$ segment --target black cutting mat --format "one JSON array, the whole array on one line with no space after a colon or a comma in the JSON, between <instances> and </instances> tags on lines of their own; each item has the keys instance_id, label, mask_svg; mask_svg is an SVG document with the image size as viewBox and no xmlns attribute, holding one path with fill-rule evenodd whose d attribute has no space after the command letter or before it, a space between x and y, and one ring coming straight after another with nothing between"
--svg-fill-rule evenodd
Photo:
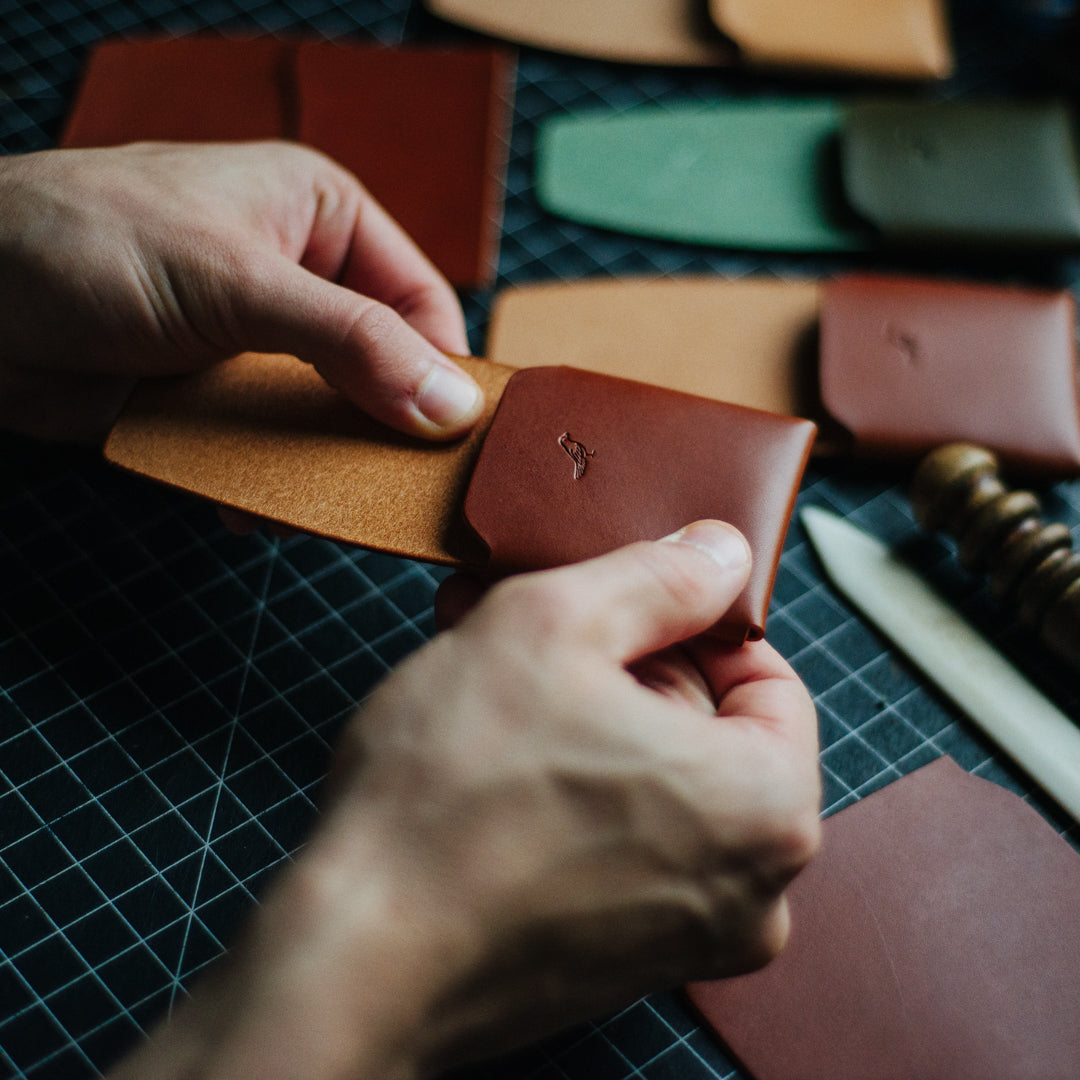
<instances>
[{"instance_id":1,"label":"black cutting mat","mask_svg":"<svg viewBox=\"0 0 1080 1080\"><path fill-rule=\"evenodd\" d=\"M312 539L235 538L222 529L210 507L112 471L88 453L0 437L0 1077L77 1078L97 1075L183 993L194 976L223 949L275 870L304 840L336 730L383 672L432 634L431 598L441 571ZM828 588L797 524L786 543L768 633L812 688L820 711L826 808L831 812L944 752L978 773L1027 794L1030 787ZM526 51L521 52L499 282L647 272L817 276L852 264L836 260L725 252L628 238L555 220L539 210L529 188L536 121L559 111L776 91L845 93L851 85L785 83L729 73L655 70ZM104 36L213 28L382 41L471 39L403 0L263 2L244 0L0 1L0 146L7 154L52 147L89 44ZM471 1075L559 1080L692 1079L742 1076L675 994L664 994ZM889 541L911 543L914 557L1075 716L1080 702L1067 674L997 619L983 589L958 570L946 544L919 537L896 475L814 465L799 500L833 507ZM1042 89L1047 41L1006 20L995 5L975 0L955 5L961 69L937 94ZM1074 263L933 265L878 259L873 266L1043 282L1080 280ZM1080 483L1053 489L1045 513L1080 528ZM474 292L465 301L474 348L481 352L490 294ZM1065 832L1069 823L1036 795L1028 796Z\"/></svg>"}]
</instances>

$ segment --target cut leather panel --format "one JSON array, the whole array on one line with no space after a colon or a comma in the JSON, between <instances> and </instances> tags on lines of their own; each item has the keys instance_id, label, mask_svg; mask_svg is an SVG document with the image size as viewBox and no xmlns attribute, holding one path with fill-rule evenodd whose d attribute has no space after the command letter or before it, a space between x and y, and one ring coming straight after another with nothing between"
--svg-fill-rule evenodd
<instances>
[{"instance_id":1,"label":"cut leather panel","mask_svg":"<svg viewBox=\"0 0 1080 1080\"><path fill-rule=\"evenodd\" d=\"M853 216L843 199L835 144L844 112L838 101L823 99L769 99L637 108L621 113L597 111L548 119L539 130L536 157L536 197L549 212L589 225L681 242L768 250L851 251L875 246L876 235Z\"/></svg>"},{"instance_id":2,"label":"cut leather panel","mask_svg":"<svg viewBox=\"0 0 1080 1080\"><path fill-rule=\"evenodd\" d=\"M949 102L861 101L846 109L840 143L843 183L848 200L863 217L874 224L886 238L907 243L953 243L1029 247L1076 245L1080 240L1080 160L1070 111L1062 102L955 101Z\"/></svg>"},{"instance_id":3,"label":"cut leather panel","mask_svg":"<svg viewBox=\"0 0 1080 1080\"><path fill-rule=\"evenodd\" d=\"M856 0L819 0L815 4L802 0L708 0L714 23L738 44L743 62L754 65L787 66L910 79L933 79L948 76L953 65L943 0Z\"/></svg>"},{"instance_id":4,"label":"cut leather panel","mask_svg":"<svg viewBox=\"0 0 1080 1080\"><path fill-rule=\"evenodd\" d=\"M514 58L507 49L491 47L445 49L333 44L274 39L197 37L101 43L92 53L60 145L71 147L114 145L138 140L233 141L281 137L300 140L330 155L357 174L376 198L387 207L453 285L470 288L488 285L494 276L500 230Z\"/></svg>"},{"instance_id":5,"label":"cut leather panel","mask_svg":"<svg viewBox=\"0 0 1080 1080\"><path fill-rule=\"evenodd\" d=\"M465 497L464 516L491 551L490 567L497 572L537 569L590 558L636 540L658 539L697 519L717 518L735 525L746 536L753 553L753 571L745 589L714 632L735 643L763 636L769 599L788 523L814 434L814 424L565 366L519 370L508 382L479 455Z\"/></svg>"},{"instance_id":6,"label":"cut leather panel","mask_svg":"<svg viewBox=\"0 0 1080 1080\"><path fill-rule=\"evenodd\" d=\"M402 435L371 419L329 387L311 367L292 357L248 353L194 375L145 381L139 385L106 442L105 457L115 464L172 486L308 532L423 561L476 568L486 562L486 552L461 522L460 506L478 448L512 369L471 358L454 358L479 381L486 395L486 411L469 436L451 443L434 443Z\"/></svg>"},{"instance_id":7,"label":"cut leather panel","mask_svg":"<svg viewBox=\"0 0 1080 1080\"><path fill-rule=\"evenodd\" d=\"M823 419L818 388L818 329L822 284L814 280L780 280L762 277L727 280L712 275L671 278L580 279L573 282L541 282L504 289L494 297L485 353L493 361L523 368L560 363L784 415L808 417L820 424L814 452L827 451L838 442ZM838 445L848 447L851 438L845 435Z\"/></svg>"},{"instance_id":8,"label":"cut leather panel","mask_svg":"<svg viewBox=\"0 0 1080 1080\"><path fill-rule=\"evenodd\" d=\"M91 52L59 145L68 148L112 146L138 140L206 141L268 139L288 134L288 100L291 93L291 47L285 42L270 38L197 37L101 42Z\"/></svg>"},{"instance_id":9,"label":"cut leather panel","mask_svg":"<svg viewBox=\"0 0 1080 1080\"><path fill-rule=\"evenodd\" d=\"M696 1007L757 1080L1057 1080L1080 1075L1080 1025L1076 1024L1080 937L1075 898L1080 892L1080 855L1032 808L1015 795L941 758L826 820L822 850L788 890L792 929L787 948L769 966L748 976L691 985L687 990Z\"/></svg>"},{"instance_id":10,"label":"cut leather panel","mask_svg":"<svg viewBox=\"0 0 1080 1080\"><path fill-rule=\"evenodd\" d=\"M811 5L802 0L661 0L428 0L425 5L439 17L509 41L559 52L637 64L716 66L742 63L836 71L864 75L921 79L944 77L952 68L952 58L941 0L877 0L871 5L862 0L821 0Z\"/></svg>"},{"instance_id":11,"label":"cut leather panel","mask_svg":"<svg viewBox=\"0 0 1080 1080\"><path fill-rule=\"evenodd\" d=\"M829 414L851 431L861 452L915 457L946 441L965 440L987 445L1013 466L1032 473L1074 475L1080 470L1080 402L1078 398L1075 303L1069 292L871 275L844 275L824 286L821 318L820 372L822 400Z\"/></svg>"},{"instance_id":12,"label":"cut leather panel","mask_svg":"<svg viewBox=\"0 0 1080 1080\"><path fill-rule=\"evenodd\" d=\"M299 139L325 152L356 174L453 283L471 288L489 284L494 275L501 224L502 199L512 95L513 57L508 50L485 48L458 49L358 47L308 42L297 47L296 72L299 102Z\"/></svg>"},{"instance_id":13,"label":"cut leather panel","mask_svg":"<svg viewBox=\"0 0 1080 1080\"><path fill-rule=\"evenodd\" d=\"M690 66L725 65L735 59L735 51L709 21L703 0L502 0L426 0L426 6L439 17L484 33L521 44L559 52L627 63Z\"/></svg>"}]
</instances>

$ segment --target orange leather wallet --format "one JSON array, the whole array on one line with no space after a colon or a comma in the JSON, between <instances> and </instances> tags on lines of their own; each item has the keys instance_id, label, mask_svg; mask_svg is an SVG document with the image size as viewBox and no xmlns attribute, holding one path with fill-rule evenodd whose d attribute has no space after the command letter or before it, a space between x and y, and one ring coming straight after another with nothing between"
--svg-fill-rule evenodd
<instances>
[{"instance_id":1,"label":"orange leather wallet","mask_svg":"<svg viewBox=\"0 0 1080 1080\"><path fill-rule=\"evenodd\" d=\"M310 532L416 559L498 574L579 560L635 540L659 538L700 517L729 520L746 535L755 559L751 581L714 633L735 642L761 637L784 536L815 430L813 423L561 366L519 371L473 358L459 358L486 390L486 413L469 436L453 444L433 444L398 434L362 414L323 382L311 367L291 357L245 354L201 373L141 383L106 442L105 456L117 465L176 487Z\"/></svg>"},{"instance_id":2,"label":"orange leather wallet","mask_svg":"<svg viewBox=\"0 0 1080 1080\"><path fill-rule=\"evenodd\" d=\"M229 141L283 137L297 139L325 152L356 174L454 285L465 287L485 286L495 276L512 93L513 54L504 48L478 47L448 49L337 44L264 38L238 39L196 36L187 38L104 42L93 50L60 143L65 147L109 146L136 140Z\"/></svg>"}]
</instances>

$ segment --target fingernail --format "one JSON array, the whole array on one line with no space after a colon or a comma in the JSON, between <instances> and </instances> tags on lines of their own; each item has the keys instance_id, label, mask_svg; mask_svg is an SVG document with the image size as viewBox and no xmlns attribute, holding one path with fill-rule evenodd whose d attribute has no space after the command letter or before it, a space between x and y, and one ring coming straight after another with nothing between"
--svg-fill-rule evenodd
<instances>
[{"instance_id":1,"label":"fingernail","mask_svg":"<svg viewBox=\"0 0 1080 1080\"><path fill-rule=\"evenodd\" d=\"M675 542L694 547L704 552L722 569L734 569L744 566L750 559L750 551L746 540L738 530L724 523L710 520L703 520L695 522L664 538L663 542Z\"/></svg>"},{"instance_id":2,"label":"fingernail","mask_svg":"<svg viewBox=\"0 0 1080 1080\"><path fill-rule=\"evenodd\" d=\"M480 392L478 387L467 375L435 363L422 383L416 398L417 407L427 420L439 427L448 428L459 424L474 412Z\"/></svg>"}]
</instances>

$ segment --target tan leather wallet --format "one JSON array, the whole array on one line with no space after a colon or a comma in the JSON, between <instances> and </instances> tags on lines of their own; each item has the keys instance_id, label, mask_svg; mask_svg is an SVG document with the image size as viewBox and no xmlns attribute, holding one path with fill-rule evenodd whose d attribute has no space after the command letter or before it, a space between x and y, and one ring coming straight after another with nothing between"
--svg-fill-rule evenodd
<instances>
[{"instance_id":1,"label":"tan leather wallet","mask_svg":"<svg viewBox=\"0 0 1080 1080\"><path fill-rule=\"evenodd\" d=\"M623 62L682 65L725 65L737 63L910 79L932 79L947 76L953 67L944 0L816 0L614 0L426 0L427 6L440 17L509 40L551 50Z\"/></svg>"},{"instance_id":2,"label":"tan leather wallet","mask_svg":"<svg viewBox=\"0 0 1080 1080\"><path fill-rule=\"evenodd\" d=\"M521 371L473 358L459 358L485 389L487 411L470 435L452 444L433 444L399 434L370 419L326 385L311 367L291 357L245 354L201 373L140 384L106 442L106 459L139 474L309 532L412 558L496 574L580 560L635 540L660 538L699 518L724 518L745 533L755 558L750 583L714 632L731 641L761 638L785 532L814 434L814 424L628 380L556 365Z\"/></svg>"},{"instance_id":3,"label":"tan leather wallet","mask_svg":"<svg viewBox=\"0 0 1080 1080\"><path fill-rule=\"evenodd\" d=\"M705 277L549 282L503 290L495 299L486 352L495 361L521 367L546 364L553 356L578 367L654 382L678 390L788 415L808 417L819 425L816 452L911 459L944 442L963 439L991 447L1016 471L1048 476L1080 475L1080 424L1075 299L1066 291L871 274L846 274L831 280L724 279Z\"/></svg>"}]
</instances>

